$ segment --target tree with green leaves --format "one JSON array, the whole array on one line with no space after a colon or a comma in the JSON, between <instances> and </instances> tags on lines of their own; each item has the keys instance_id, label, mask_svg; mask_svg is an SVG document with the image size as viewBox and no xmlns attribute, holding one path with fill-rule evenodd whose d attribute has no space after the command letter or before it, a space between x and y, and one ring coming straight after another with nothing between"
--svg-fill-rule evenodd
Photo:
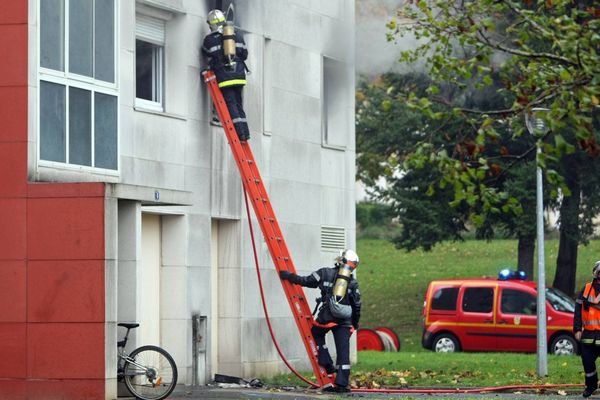
<instances>
[{"instance_id":1,"label":"tree with green leaves","mask_svg":"<svg viewBox=\"0 0 600 400\"><path fill-rule=\"evenodd\" d=\"M394 21L389 22L390 40L417 38L417 45L411 50L401 52L400 61L411 64L420 63L420 68L427 71L432 81L425 90L404 90L401 100L405 105L425 118L420 136L402 162L406 171L433 167L440 174L436 184L428 187L429 192L451 188L454 195L451 205L468 205L472 219L478 227L485 227L493 214L523 211L520 203L506 185L498 184L499 176L504 178L525 161L530 161L538 146L542 151L536 162L544 169L546 181L554 198L561 196L561 244L555 286L573 294L574 279L577 243L584 241L587 234L582 228L587 222L573 216L567 218L566 207L572 210L594 210L593 199L581 190L586 164L593 163L598 152L594 117L600 102L600 8L591 0L547 0L543 1L481 0L462 1L422 0L407 2ZM526 143L527 135L523 117L534 107L545 107L549 109L545 119L550 128L549 132L531 139L529 147L497 145L514 141ZM491 88L499 84L497 94L503 98L502 107L469 106L465 99L470 90ZM392 157L382 166L371 166L384 171L398 162ZM562 249L563 240L572 239L571 244ZM459 134L452 128L456 123L462 127ZM572 164L572 159L584 159L583 163ZM571 261L561 264L561 256ZM390 107L387 103L382 103L383 110Z\"/></svg>"},{"instance_id":2,"label":"tree with green leaves","mask_svg":"<svg viewBox=\"0 0 600 400\"><path fill-rule=\"evenodd\" d=\"M410 108L402 100L403 93L410 89L423 95L431 80L421 74L385 74L373 82L361 81L357 91L357 157L359 177L371 188L371 194L379 200L391 205L400 224L398 233L393 240L398 248L409 250L420 248L430 250L436 243L446 240L461 240L468 226L474 210L481 213L476 202L464 201L463 194L456 194L453 186L445 184L441 171L425 164L417 168L410 168L404 161L418 149L424 133L431 129L429 122L416 110ZM495 186L506 186L508 191L520 200L519 207L507 208L507 213L490 210L477 228L477 237L490 239L496 235L509 235L519 238L518 266L532 274L533 262L535 231L535 213L512 212L516 209L528 211L535 208L535 191L531 183L535 178L533 162L523 163L512 169L504 168L502 159L492 164L492 170L497 171ZM477 146L470 140L464 141L464 132L470 130L462 118L454 117L444 121L443 135L436 133L431 138L437 145L446 147L447 151L453 152L460 160ZM461 104L484 109L498 106L503 100L492 87L484 90L470 90L465 93L457 91L444 94L450 98L457 94L462 95ZM520 146L521 151L531 146L533 139L525 137L518 140L499 141L483 150L489 158ZM386 177L382 184L377 184L380 177ZM453 88L442 87L444 92Z\"/></svg>"}]
</instances>

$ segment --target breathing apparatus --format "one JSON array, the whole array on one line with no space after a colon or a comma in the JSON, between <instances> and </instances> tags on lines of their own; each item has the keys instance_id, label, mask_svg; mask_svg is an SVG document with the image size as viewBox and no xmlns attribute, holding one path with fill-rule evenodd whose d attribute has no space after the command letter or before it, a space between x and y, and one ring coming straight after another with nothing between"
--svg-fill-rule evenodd
<instances>
[{"instance_id":1,"label":"breathing apparatus","mask_svg":"<svg viewBox=\"0 0 600 400\"><path fill-rule=\"evenodd\" d=\"M226 21L223 30L223 47L224 55L227 60L226 65L232 69L235 68L236 62L234 60L236 53L235 30L233 21Z\"/></svg>"},{"instance_id":2,"label":"breathing apparatus","mask_svg":"<svg viewBox=\"0 0 600 400\"><path fill-rule=\"evenodd\" d=\"M359 261L358 255L352 250L345 250L336 260L336 265L338 266L338 270L335 282L333 288L333 301L339 302L346 296L349 283L352 278L352 272L358 267Z\"/></svg>"}]
</instances>

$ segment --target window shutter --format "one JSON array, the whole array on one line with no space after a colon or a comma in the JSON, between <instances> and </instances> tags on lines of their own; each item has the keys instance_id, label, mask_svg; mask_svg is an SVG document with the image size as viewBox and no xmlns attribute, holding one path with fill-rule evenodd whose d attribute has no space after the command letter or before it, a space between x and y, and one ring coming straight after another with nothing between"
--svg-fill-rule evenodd
<instances>
[{"instance_id":1,"label":"window shutter","mask_svg":"<svg viewBox=\"0 0 600 400\"><path fill-rule=\"evenodd\" d=\"M136 38L155 44L160 45L165 45L165 21L160 19L140 14L136 14Z\"/></svg>"},{"instance_id":2,"label":"window shutter","mask_svg":"<svg viewBox=\"0 0 600 400\"><path fill-rule=\"evenodd\" d=\"M321 226L321 251L335 251L342 250L346 248L346 233L344 227L330 226Z\"/></svg>"}]
</instances>

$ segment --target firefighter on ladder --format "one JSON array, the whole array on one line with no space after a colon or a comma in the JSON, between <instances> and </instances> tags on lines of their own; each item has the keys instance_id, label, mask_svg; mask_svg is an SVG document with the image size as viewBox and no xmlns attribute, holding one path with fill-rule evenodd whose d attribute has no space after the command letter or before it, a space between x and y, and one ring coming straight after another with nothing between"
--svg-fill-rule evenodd
<instances>
[{"instance_id":1,"label":"firefighter on ladder","mask_svg":"<svg viewBox=\"0 0 600 400\"><path fill-rule=\"evenodd\" d=\"M215 9L208 13L207 22L211 31L205 38L202 47L202 52L209 60L210 69L215 73L218 84L226 103L240 141L244 142L248 140L250 136L245 113L243 109L242 92L243 88L246 83L246 77L247 67L245 63L248 53L247 48L242 36L235 29L231 21L226 21L225 16L221 10Z\"/></svg>"},{"instance_id":2,"label":"firefighter on ladder","mask_svg":"<svg viewBox=\"0 0 600 400\"><path fill-rule=\"evenodd\" d=\"M596 261L592 271L593 281L586 284L576 300L573 331L577 340L581 343L581 354L582 362L585 374L585 388L582 394L584 398L591 396L598 387L598 375L596 365L596 361L600 354L600 261Z\"/></svg>"},{"instance_id":3,"label":"firefighter on ladder","mask_svg":"<svg viewBox=\"0 0 600 400\"><path fill-rule=\"evenodd\" d=\"M330 374L336 372L335 387L325 387L323 391L340 392L349 392L350 360L349 353L350 349L349 342L353 329L357 330L359 326L361 304L359 286L352 273L359 263L359 256L353 250L346 250L337 258L334 268L322 268L307 276L300 276L288 271L280 271L280 277L292 283L311 288L319 288L321 292L321 298L317 300L321 305L316 321L318 325L313 326L311 330L318 348L318 363ZM337 366L334 365L326 345L325 334L331 330L333 334L337 353Z\"/></svg>"}]
</instances>

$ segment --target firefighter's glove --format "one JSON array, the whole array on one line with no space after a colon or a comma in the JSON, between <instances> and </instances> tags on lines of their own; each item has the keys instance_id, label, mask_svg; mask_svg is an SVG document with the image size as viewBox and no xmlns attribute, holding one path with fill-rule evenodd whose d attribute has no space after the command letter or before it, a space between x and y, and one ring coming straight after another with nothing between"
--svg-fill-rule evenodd
<instances>
[{"instance_id":1,"label":"firefighter's glove","mask_svg":"<svg viewBox=\"0 0 600 400\"><path fill-rule=\"evenodd\" d=\"M285 271L279 271L279 275L282 280L291 280L291 278L294 274L288 271L283 270Z\"/></svg>"}]
</instances>

